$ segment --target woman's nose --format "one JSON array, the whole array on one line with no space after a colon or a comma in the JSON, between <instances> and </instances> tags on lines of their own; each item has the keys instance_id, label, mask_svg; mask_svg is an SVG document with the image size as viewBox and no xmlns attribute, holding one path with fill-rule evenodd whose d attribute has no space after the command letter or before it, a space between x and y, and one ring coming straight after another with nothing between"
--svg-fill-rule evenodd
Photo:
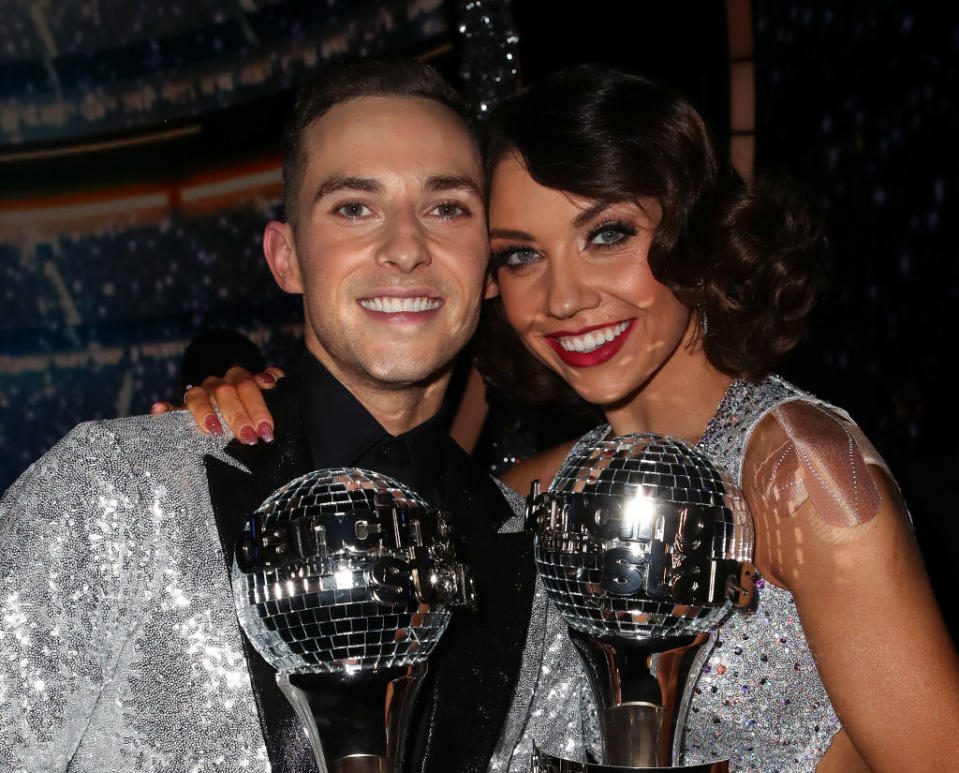
<instances>
[{"instance_id":1,"label":"woman's nose","mask_svg":"<svg viewBox=\"0 0 959 773\"><path fill-rule=\"evenodd\" d=\"M563 319L572 317L582 310L593 308L599 303L599 294L589 281L587 269L577 255L552 259L549 265L546 304L546 313L554 318Z\"/></svg>"}]
</instances>

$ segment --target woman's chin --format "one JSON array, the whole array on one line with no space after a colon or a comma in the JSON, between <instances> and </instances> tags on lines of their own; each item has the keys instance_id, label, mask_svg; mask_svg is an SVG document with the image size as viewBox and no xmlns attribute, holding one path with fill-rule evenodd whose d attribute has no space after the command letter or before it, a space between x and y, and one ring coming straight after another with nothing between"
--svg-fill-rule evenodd
<instances>
[{"instance_id":1,"label":"woman's chin","mask_svg":"<svg viewBox=\"0 0 959 773\"><path fill-rule=\"evenodd\" d=\"M622 387L616 388L608 384L598 384L578 385L569 381L569 384L583 400L604 410L616 408L628 402L635 394L637 390L634 384L631 388Z\"/></svg>"}]
</instances>

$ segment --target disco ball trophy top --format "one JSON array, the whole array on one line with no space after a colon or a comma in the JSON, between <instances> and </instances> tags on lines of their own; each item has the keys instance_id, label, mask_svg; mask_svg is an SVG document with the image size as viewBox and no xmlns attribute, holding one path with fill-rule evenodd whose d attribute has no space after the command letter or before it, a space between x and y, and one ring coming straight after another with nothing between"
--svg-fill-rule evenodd
<instances>
[{"instance_id":1,"label":"disco ball trophy top","mask_svg":"<svg viewBox=\"0 0 959 773\"><path fill-rule=\"evenodd\" d=\"M453 606L474 606L473 588L467 569L455 560L449 522L444 512L431 509L421 497L403 484L375 472L350 467L315 471L287 483L265 500L249 520L237 548L233 572L234 597L240 622L257 652L277 670L277 682L306 728L320 773L392 773L401 767L410 709L426 668L426 660L448 624Z\"/></svg>"},{"instance_id":2,"label":"disco ball trophy top","mask_svg":"<svg viewBox=\"0 0 959 773\"><path fill-rule=\"evenodd\" d=\"M549 596L569 624L571 638L582 656L600 712L604 766L575 764L536 753L532 770L544 773L608 769L661 770L677 758L682 730L679 710L686 679L697 651L733 608L751 603L754 574L752 521L738 486L708 458L680 438L648 434L636 434L604 440L569 457L545 493L535 481L528 499L528 516L536 532L535 560ZM682 770L724 771L724 762Z\"/></svg>"}]
</instances>

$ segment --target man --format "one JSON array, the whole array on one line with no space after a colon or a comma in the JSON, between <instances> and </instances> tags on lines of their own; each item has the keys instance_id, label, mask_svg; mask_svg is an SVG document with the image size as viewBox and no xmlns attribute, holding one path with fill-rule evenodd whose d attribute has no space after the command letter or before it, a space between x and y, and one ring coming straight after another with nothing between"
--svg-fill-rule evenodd
<instances>
[{"instance_id":1,"label":"man","mask_svg":"<svg viewBox=\"0 0 959 773\"><path fill-rule=\"evenodd\" d=\"M16 770L309 770L314 765L295 717L275 685L273 672L248 645L235 620L228 577L235 541L248 515L278 486L314 468L349 465L372 468L405 481L434 504L448 507L478 588L479 612L455 618L432 658L419 721L409 739L410 770L480 771L487 765L513 692L530 609L533 577L529 540L522 535L496 533L512 513L496 486L448 439L440 412L453 358L475 329L488 257L479 152L460 100L435 72L422 64L362 62L330 69L297 103L284 149L284 200L288 222L267 225L263 250L281 288L304 295L306 353L300 371L282 382L268 399L278 423L275 444L251 447L186 430L193 420L180 414L81 425L27 471L5 496L0 514L0 768Z\"/></svg>"}]
</instances>

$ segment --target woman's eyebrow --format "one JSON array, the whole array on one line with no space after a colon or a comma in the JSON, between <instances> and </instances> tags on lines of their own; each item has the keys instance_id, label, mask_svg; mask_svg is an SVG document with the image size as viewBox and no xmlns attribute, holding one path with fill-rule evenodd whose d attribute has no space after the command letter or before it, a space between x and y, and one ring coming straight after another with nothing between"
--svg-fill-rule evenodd
<instances>
[{"instance_id":1,"label":"woman's eyebrow","mask_svg":"<svg viewBox=\"0 0 959 773\"><path fill-rule=\"evenodd\" d=\"M599 201L581 211L573 220L573 226L578 228L584 225L605 210L612 206L610 202Z\"/></svg>"},{"instance_id":2,"label":"woman's eyebrow","mask_svg":"<svg viewBox=\"0 0 959 773\"><path fill-rule=\"evenodd\" d=\"M497 238L529 241L533 241L534 237L530 234L519 230L505 229L494 229L489 232L489 238L492 239Z\"/></svg>"}]
</instances>

